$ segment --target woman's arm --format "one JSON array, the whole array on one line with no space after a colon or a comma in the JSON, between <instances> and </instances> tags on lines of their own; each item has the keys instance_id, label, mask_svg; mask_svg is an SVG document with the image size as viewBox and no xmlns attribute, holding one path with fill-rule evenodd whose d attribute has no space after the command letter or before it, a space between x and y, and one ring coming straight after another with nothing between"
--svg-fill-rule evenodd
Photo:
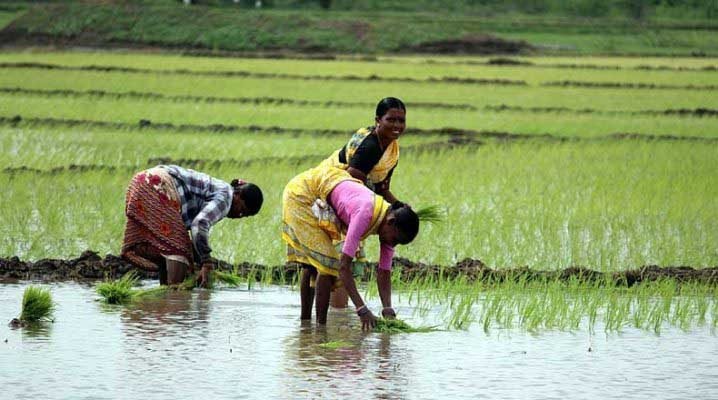
<instances>
[{"instance_id":1,"label":"woman's arm","mask_svg":"<svg viewBox=\"0 0 718 400\"><path fill-rule=\"evenodd\" d=\"M350 175L356 179L360 180L362 183L366 184L367 176L364 172L359 169L353 167L349 167L348 166L347 171Z\"/></svg>"},{"instance_id":2,"label":"woman's arm","mask_svg":"<svg viewBox=\"0 0 718 400\"><path fill-rule=\"evenodd\" d=\"M382 316L386 318L393 319L397 316L392 307L391 300L391 271L394 253L394 248L388 244L382 243L380 245L380 254L377 273L377 285L380 297L383 307Z\"/></svg>"},{"instance_id":3,"label":"woman's arm","mask_svg":"<svg viewBox=\"0 0 718 400\"><path fill-rule=\"evenodd\" d=\"M355 306L358 314L362 322L362 330L369 330L373 329L376 323L376 319L369 309L367 307L357 290L351 268L351 265L353 258L343 253L340 260L340 265L339 276L347 293Z\"/></svg>"},{"instance_id":4,"label":"woman's arm","mask_svg":"<svg viewBox=\"0 0 718 400\"><path fill-rule=\"evenodd\" d=\"M391 271L389 270L379 269L377 275L377 285L380 297L383 307L382 316L388 319L392 319L396 318L396 314L392 307L391 298Z\"/></svg>"}]
</instances>

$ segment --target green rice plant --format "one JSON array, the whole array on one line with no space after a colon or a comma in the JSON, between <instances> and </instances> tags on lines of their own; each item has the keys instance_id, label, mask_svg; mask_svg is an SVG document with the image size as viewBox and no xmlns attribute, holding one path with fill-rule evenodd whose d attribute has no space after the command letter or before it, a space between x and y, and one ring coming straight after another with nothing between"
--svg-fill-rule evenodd
<instances>
[{"instance_id":1,"label":"green rice plant","mask_svg":"<svg viewBox=\"0 0 718 400\"><path fill-rule=\"evenodd\" d=\"M52 316L55 309L55 304L52 299L49 289L45 289L37 286L30 286L25 289L23 296L21 314L19 318L21 323L36 323L46 321L52 321Z\"/></svg>"},{"instance_id":2,"label":"green rice plant","mask_svg":"<svg viewBox=\"0 0 718 400\"><path fill-rule=\"evenodd\" d=\"M234 287L240 286L242 282L242 278L238 275L217 270L213 270L211 274L212 280L216 281L221 282L226 285Z\"/></svg>"},{"instance_id":3,"label":"green rice plant","mask_svg":"<svg viewBox=\"0 0 718 400\"><path fill-rule=\"evenodd\" d=\"M107 304L126 304L132 301L137 292L135 288L139 282L139 278L136 271L131 271L123 275L120 279L112 280L106 280L96 286L96 291L103 299Z\"/></svg>"},{"instance_id":4,"label":"green rice plant","mask_svg":"<svg viewBox=\"0 0 718 400\"><path fill-rule=\"evenodd\" d=\"M424 207L415 211L420 221L424 222L433 223L443 222L446 218L446 213L445 209L437 205L432 205L430 206Z\"/></svg>"},{"instance_id":5,"label":"green rice plant","mask_svg":"<svg viewBox=\"0 0 718 400\"><path fill-rule=\"evenodd\" d=\"M401 320L395 319L391 319L377 318L375 327L374 328L374 332L385 333L420 333L433 332L439 330L434 326L413 327Z\"/></svg>"},{"instance_id":6,"label":"green rice plant","mask_svg":"<svg viewBox=\"0 0 718 400\"><path fill-rule=\"evenodd\" d=\"M106 280L98 284L95 291L102 297L104 302L108 304L128 304L134 301L160 296L165 294L169 288L166 286L162 286L153 288L145 289L136 288L139 283L139 276L134 270L127 273L119 279L113 280Z\"/></svg>"}]
</instances>

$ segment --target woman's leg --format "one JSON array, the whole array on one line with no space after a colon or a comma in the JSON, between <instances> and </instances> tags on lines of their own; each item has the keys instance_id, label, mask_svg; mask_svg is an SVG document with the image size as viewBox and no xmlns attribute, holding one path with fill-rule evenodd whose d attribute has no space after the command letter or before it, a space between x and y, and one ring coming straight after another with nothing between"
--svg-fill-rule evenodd
<instances>
[{"instance_id":1,"label":"woman's leg","mask_svg":"<svg viewBox=\"0 0 718 400\"><path fill-rule=\"evenodd\" d=\"M347 308L348 304L348 295L346 291L343 287L339 287L334 290L331 294L331 306L335 308Z\"/></svg>"},{"instance_id":2,"label":"woman's leg","mask_svg":"<svg viewBox=\"0 0 718 400\"><path fill-rule=\"evenodd\" d=\"M331 290L335 283L336 277L325 274L319 274L316 280L316 311L317 323L322 324L326 324L330 296Z\"/></svg>"},{"instance_id":3,"label":"woman's leg","mask_svg":"<svg viewBox=\"0 0 718 400\"><path fill-rule=\"evenodd\" d=\"M301 310L301 320L311 320L312 308L314 302L315 290L311 285L311 281L316 281L317 275L317 271L315 267L307 264L301 264L302 268L302 272L300 284Z\"/></svg>"},{"instance_id":4,"label":"woman's leg","mask_svg":"<svg viewBox=\"0 0 718 400\"><path fill-rule=\"evenodd\" d=\"M184 262L170 257L165 260L166 265L167 285L174 285L182 283L185 279L188 269L188 265Z\"/></svg>"}]
</instances>

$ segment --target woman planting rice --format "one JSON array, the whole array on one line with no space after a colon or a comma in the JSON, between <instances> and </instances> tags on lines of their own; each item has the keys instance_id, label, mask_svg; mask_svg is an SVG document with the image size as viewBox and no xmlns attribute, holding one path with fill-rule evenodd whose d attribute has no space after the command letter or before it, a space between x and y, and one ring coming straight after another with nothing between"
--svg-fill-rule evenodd
<instances>
[{"instance_id":1,"label":"woman planting rice","mask_svg":"<svg viewBox=\"0 0 718 400\"><path fill-rule=\"evenodd\" d=\"M331 166L344 169L353 177L361 181L391 204L395 203L397 199L390 190L391 177L399 159L399 146L398 139L406 127L406 109L404 103L399 99L392 97L388 97L381 100L376 107L374 126L359 129L341 149L336 151L328 158L322 162L322 166ZM332 293L332 306L337 307L346 307L348 302L347 295L344 289L340 288ZM364 259L360 249L360 260Z\"/></svg>"},{"instance_id":2,"label":"woman planting rice","mask_svg":"<svg viewBox=\"0 0 718 400\"><path fill-rule=\"evenodd\" d=\"M121 256L142 269L160 272L160 284L176 284L183 281L187 272L192 272L195 260L201 267L197 283L206 287L210 271L214 265L209 244L209 231L212 225L225 217L236 219L256 215L260 209L263 201L262 191L256 185L235 179L230 184L203 173L173 165L161 165L136 174L132 179L127 190L125 211L127 220Z\"/></svg>"},{"instance_id":3,"label":"woman planting rice","mask_svg":"<svg viewBox=\"0 0 718 400\"><path fill-rule=\"evenodd\" d=\"M419 231L419 220L415 212L407 205L397 202L391 205L380 196L375 194L345 170L324 165L320 165L293 178L286 187L283 194L283 239L288 245L287 261L301 263L303 267L300 285L302 319L310 319L312 307L316 293L316 314L318 323L326 324L330 293L333 287L343 285L356 308L364 329L372 329L377 321L357 291L351 269L351 264L361 241L370 235L378 235L381 247L377 283L383 307L382 316L393 319L396 315L391 305L391 269L394 245L411 243ZM343 234L345 239L340 253L334 246L334 241L339 240Z\"/></svg>"}]
</instances>

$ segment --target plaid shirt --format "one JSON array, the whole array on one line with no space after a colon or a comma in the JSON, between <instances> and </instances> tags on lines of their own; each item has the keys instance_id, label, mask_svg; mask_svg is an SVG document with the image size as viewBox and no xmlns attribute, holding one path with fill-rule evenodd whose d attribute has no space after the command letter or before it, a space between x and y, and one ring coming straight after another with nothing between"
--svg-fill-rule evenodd
<instances>
[{"instance_id":1,"label":"plaid shirt","mask_svg":"<svg viewBox=\"0 0 718 400\"><path fill-rule=\"evenodd\" d=\"M209 245L209 228L227 215L231 207L233 195L233 188L228 183L203 173L173 165L161 165L175 180L181 206L181 214L186 228L191 231L192 241L200 263L209 260L212 249Z\"/></svg>"}]
</instances>

